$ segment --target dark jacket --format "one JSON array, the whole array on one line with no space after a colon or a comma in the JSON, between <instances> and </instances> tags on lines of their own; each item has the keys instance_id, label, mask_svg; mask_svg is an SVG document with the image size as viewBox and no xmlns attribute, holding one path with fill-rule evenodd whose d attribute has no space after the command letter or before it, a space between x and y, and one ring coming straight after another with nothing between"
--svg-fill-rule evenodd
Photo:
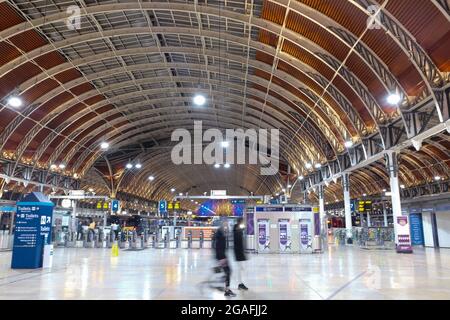
<instances>
[{"instance_id":1,"label":"dark jacket","mask_svg":"<svg viewBox=\"0 0 450 320\"><path fill-rule=\"evenodd\" d=\"M218 228L216 232L214 238L215 236L215 252L216 258L217 260L221 260L226 259L226 238L224 232L222 228Z\"/></svg>"},{"instance_id":2,"label":"dark jacket","mask_svg":"<svg viewBox=\"0 0 450 320\"><path fill-rule=\"evenodd\" d=\"M235 224L233 231L234 250L235 256L236 261L243 261L247 260L245 255L244 248L244 240L243 231L239 226L238 224Z\"/></svg>"}]
</instances>

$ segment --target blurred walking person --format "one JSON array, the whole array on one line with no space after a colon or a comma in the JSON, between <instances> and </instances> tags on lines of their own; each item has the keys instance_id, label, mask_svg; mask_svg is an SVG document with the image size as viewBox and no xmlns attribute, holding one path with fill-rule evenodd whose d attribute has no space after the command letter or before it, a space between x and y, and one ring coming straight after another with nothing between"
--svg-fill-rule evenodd
<instances>
[{"instance_id":1,"label":"blurred walking person","mask_svg":"<svg viewBox=\"0 0 450 320\"><path fill-rule=\"evenodd\" d=\"M226 238L227 222L224 218L221 223L215 234L215 252L216 258L220 267L221 267L225 274L225 293L224 295L228 297L233 297L237 295L231 291L230 286L231 270L226 254Z\"/></svg>"},{"instance_id":2,"label":"blurred walking person","mask_svg":"<svg viewBox=\"0 0 450 320\"><path fill-rule=\"evenodd\" d=\"M239 218L234 226L233 231L234 251L235 257L237 264L237 271L239 284L238 287L239 290L248 290L248 288L244 285L243 280L244 266L244 262L247 260L244 249L244 229L245 227L243 223L243 219Z\"/></svg>"}]
</instances>

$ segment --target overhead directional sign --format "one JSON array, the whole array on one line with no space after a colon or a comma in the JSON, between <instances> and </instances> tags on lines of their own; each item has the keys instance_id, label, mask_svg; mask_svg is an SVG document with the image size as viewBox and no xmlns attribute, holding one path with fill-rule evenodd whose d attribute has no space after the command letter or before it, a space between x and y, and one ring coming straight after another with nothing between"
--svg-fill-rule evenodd
<instances>
[{"instance_id":1,"label":"overhead directional sign","mask_svg":"<svg viewBox=\"0 0 450 320\"><path fill-rule=\"evenodd\" d=\"M159 213L166 213L167 211L167 201L163 200L162 200L160 201L159 202Z\"/></svg>"},{"instance_id":2,"label":"overhead directional sign","mask_svg":"<svg viewBox=\"0 0 450 320\"><path fill-rule=\"evenodd\" d=\"M112 211L114 212L118 212L119 208L119 201L117 200L112 200L111 205Z\"/></svg>"}]
</instances>

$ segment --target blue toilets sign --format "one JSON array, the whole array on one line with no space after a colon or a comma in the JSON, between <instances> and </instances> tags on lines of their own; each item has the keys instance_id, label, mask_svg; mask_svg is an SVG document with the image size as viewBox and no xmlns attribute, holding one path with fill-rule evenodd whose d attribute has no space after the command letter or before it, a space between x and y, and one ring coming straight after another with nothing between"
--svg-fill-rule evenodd
<instances>
[{"instance_id":1,"label":"blue toilets sign","mask_svg":"<svg viewBox=\"0 0 450 320\"><path fill-rule=\"evenodd\" d=\"M43 259L43 254L44 244L51 244L51 231L52 225L53 203L47 200L43 194L37 193L33 193L26 196L23 201L17 203L17 212L16 216L14 240L12 257L11 268L19 268L30 269L42 267Z\"/></svg>"}]
</instances>

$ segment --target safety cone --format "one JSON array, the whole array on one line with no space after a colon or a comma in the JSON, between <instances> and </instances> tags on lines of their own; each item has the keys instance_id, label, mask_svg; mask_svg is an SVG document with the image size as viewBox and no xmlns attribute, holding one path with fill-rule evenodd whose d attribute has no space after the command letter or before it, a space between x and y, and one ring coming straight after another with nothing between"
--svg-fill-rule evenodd
<instances>
[{"instance_id":1,"label":"safety cone","mask_svg":"<svg viewBox=\"0 0 450 320\"><path fill-rule=\"evenodd\" d=\"M115 243L112 246L112 252L111 250L112 257L118 257L119 255L119 250L117 242L113 242Z\"/></svg>"}]
</instances>

